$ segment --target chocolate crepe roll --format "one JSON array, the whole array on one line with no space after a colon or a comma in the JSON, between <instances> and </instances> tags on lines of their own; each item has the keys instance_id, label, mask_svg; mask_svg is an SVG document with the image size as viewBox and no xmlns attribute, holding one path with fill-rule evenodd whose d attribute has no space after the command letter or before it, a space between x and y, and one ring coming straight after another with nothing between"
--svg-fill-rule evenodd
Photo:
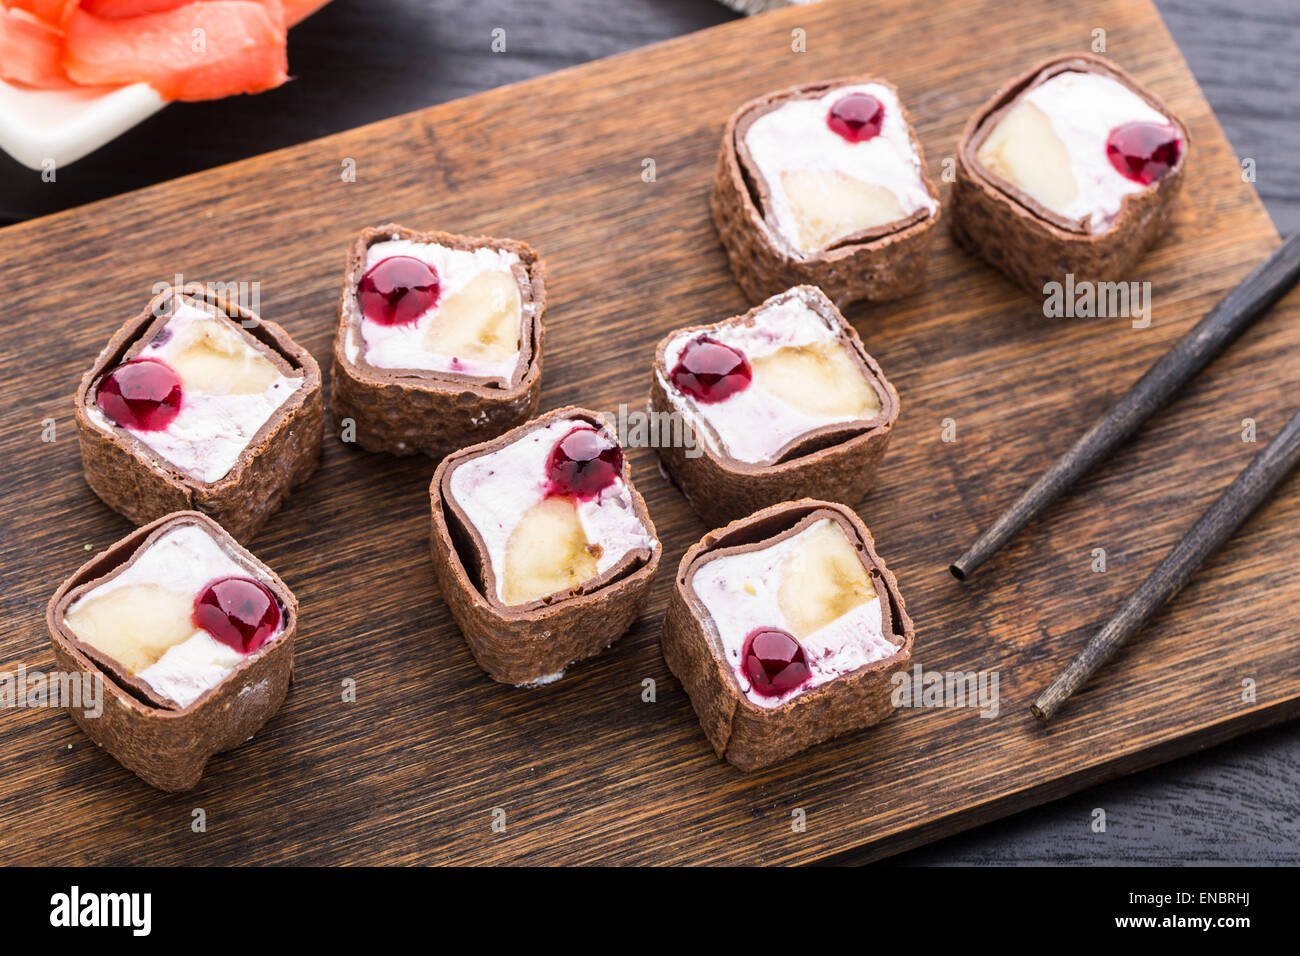
<instances>
[{"instance_id":1,"label":"chocolate crepe roll","mask_svg":"<svg viewBox=\"0 0 1300 956\"><path fill-rule=\"evenodd\" d=\"M853 503L865 496L872 486L899 412L899 397L854 330L819 289L802 285L777 295L743 315L670 333L657 348L648 409L658 425L660 459L665 470L706 524L715 527L769 505L802 497L816 497ZM672 418L680 419L684 427L668 428ZM666 434L683 440L664 440Z\"/></svg>"},{"instance_id":2,"label":"chocolate crepe roll","mask_svg":"<svg viewBox=\"0 0 1300 956\"><path fill-rule=\"evenodd\" d=\"M91 739L151 786L168 791L187 791L197 784L211 755L236 747L257 732L279 709L290 683L299 604L284 582L204 514L180 511L139 528L85 564L61 585L48 603L47 622L58 667L65 673L89 674L103 685L102 714L71 708L71 716Z\"/></svg>"},{"instance_id":3,"label":"chocolate crepe roll","mask_svg":"<svg viewBox=\"0 0 1300 956\"><path fill-rule=\"evenodd\" d=\"M368 450L404 454L423 453L438 459L453 450L496 436L535 415L540 397L545 307L544 269L538 256L525 242L417 231L390 224L363 230L350 249L341 292L331 388L333 417L342 437Z\"/></svg>"},{"instance_id":4,"label":"chocolate crepe roll","mask_svg":"<svg viewBox=\"0 0 1300 956\"><path fill-rule=\"evenodd\" d=\"M83 377L75 397L75 414L86 482L103 501L135 523L144 524L174 511L192 509L211 515L237 539L247 542L294 488L306 481L316 469L323 428L323 405L320 370L312 356L294 342L282 328L203 285L163 290L142 313L121 327Z\"/></svg>"},{"instance_id":5,"label":"chocolate crepe roll","mask_svg":"<svg viewBox=\"0 0 1300 956\"><path fill-rule=\"evenodd\" d=\"M711 196L713 218L737 282L752 303L798 284L818 285L840 308L856 300L888 301L921 288L940 209L937 190L926 172L923 152L894 86L876 77L861 76L797 86L762 96L741 106L725 125Z\"/></svg>"},{"instance_id":6,"label":"chocolate crepe roll","mask_svg":"<svg viewBox=\"0 0 1300 956\"><path fill-rule=\"evenodd\" d=\"M1190 136L1182 122L1156 97L1110 61L1088 54L1072 54L1047 60L1012 81L984 104L968 121L959 144L950 212L951 232L961 246L995 266L1031 292L1042 295L1046 284L1073 275L1076 281L1105 282L1120 280L1168 227L1185 175Z\"/></svg>"},{"instance_id":7,"label":"chocolate crepe roll","mask_svg":"<svg viewBox=\"0 0 1300 956\"><path fill-rule=\"evenodd\" d=\"M837 735L878 723L892 712L892 676L908 667L915 634L895 578L875 552L871 535L854 513L843 505L807 499L769 507L707 535L682 558L662 629L661 646L666 664L683 685L716 755L744 771L764 767Z\"/></svg>"},{"instance_id":8,"label":"chocolate crepe roll","mask_svg":"<svg viewBox=\"0 0 1300 956\"><path fill-rule=\"evenodd\" d=\"M572 406L553 411L491 440L451 454L437 467L430 487L432 559L439 587L479 666L495 680L516 685L541 685L559 679L571 663L597 654L623 634L637 617L656 573L662 550L644 501L632 484L629 468L614 434L598 414Z\"/></svg>"}]
</instances>

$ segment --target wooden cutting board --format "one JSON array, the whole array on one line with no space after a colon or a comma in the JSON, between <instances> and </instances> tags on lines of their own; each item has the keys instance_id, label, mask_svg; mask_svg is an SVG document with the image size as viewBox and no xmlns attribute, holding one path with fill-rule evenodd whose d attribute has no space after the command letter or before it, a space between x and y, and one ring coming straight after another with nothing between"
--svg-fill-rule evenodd
<instances>
[{"instance_id":1,"label":"wooden cutting board","mask_svg":"<svg viewBox=\"0 0 1300 956\"><path fill-rule=\"evenodd\" d=\"M1148 2L958 3L825 3L740 22L3 230L0 273L10 333L1 338L3 494L0 504L0 669L51 667L42 609L59 581L129 528L83 485L70 400L79 375L122 320L136 313L160 278L260 282L262 311L326 361L346 244L359 227L391 219L418 227L525 238L546 256L551 294L543 409L573 402L608 411L644 402L654 343L670 328L719 319L744 309L707 216L707 189L723 120L739 102L773 87L870 70L900 86L938 181L965 119L998 84L1046 55L1089 48L1101 28L1110 55L1155 90L1188 124L1194 144L1184 199L1171 233L1131 277L1152 283L1153 325L1138 331L1125 319L1044 320L1040 303L939 238L925 293L849 314L902 396L902 416L873 494L860 507L917 620L916 661L932 671L997 671L999 715L968 708L917 708L751 776L717 762L657 647L667 585L684 550L705 531L643 449L631 458L666 549L663 570L646 614L617 646L546 689L523 691L491 683L475 666L431 580L426 488L434 463L365 454L327 437L321 471L262 531L253 548L293 586L303 605L296 682L282 711L251 743L213 760L199 789L185 796L155 793L94 747L62 712L20 709L0 714L0 854L17 863L797 862L876 858L1293 716L1300 710L1300 639L1295 621L1300 481L1292 481L1048 730L1027 713L1031 700L1294 409L1281 387L1300 358L1300 296L1291 295L1118 455L965 586L950 578L945 565L1159 354L1279 241L1176 47ZM1258 445L1241 441L1244 418L1257 422ZM194 136L257 135L257 131L194 129ZM1107 571L1092 570L1094 548L1106 549ZM41 442L45 419L57 423L57 441ZM494 808L505 810L506 832L493 831Z\"/></svg>"}]
</instances>

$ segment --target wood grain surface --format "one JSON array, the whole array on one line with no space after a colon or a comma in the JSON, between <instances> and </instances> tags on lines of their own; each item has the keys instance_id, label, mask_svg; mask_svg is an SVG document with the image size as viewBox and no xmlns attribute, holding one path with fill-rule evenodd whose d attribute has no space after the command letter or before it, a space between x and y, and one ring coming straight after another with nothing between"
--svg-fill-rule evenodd
<instances>
[{"instance_id":1,"label":"wood grain surface","mask_svg":"<svg viewBox=\"0 0 1300 956\"><path fill-rule=\"evenodd\" d=\"M262 308L320 357L327 354L345 243L358 226L391 218L411 225L518 236L540 248L554 279L543 408L574 401L607 410L643 402L653 342L666 330L741 310L704 202L719 129L733 105L762 90L857 69L866 44L908 102L936 177L967 115L1005 77L1050 53L1087 47L1094 26L1107 29L1109 54L1163 96L1192 129L1194 161L1174 230L1132 276L1153 283L1154 324L1138 331L1121 319L1044 321L1040 305L941 239L926 292L897 303L855 310L849 316L902 394L903 414L876 488L861 509L917 620L917 659L929 669L998 671L1002 708L994 720L969 709L905 709L885 724L747 777L716 761L657 649L657 629L670 573L662 574L651 608L621 644L552 687L525 693L493 684L476 669L431 582L423 496L433 463L367 455L328 440L322 470L260 534L252 547L294 587L303 609L296 682L284 709L249 745L215 760L198 791L175 797L152 792L91 746L62 713L9 711L0 722L0 850L10 862L791 862L881 856L1291 716L1300 711L1293 565L1300 487L1290 482L1121 657L1044 732L1025 705L1260 446L1240 441L1241 419L1254 418L1265 442L1293 410L1276 384L1279 365L1300 354L1294 294L1111 462L964 587L947 576L945 564L1040 468L1278 240L1173 43L1149 4L1112 1L1053 4L825 4L734 24L2 231L0 285L23 334L5 337L0 358L10 370L0 440L6 466L0 544L1 667L50 665L41 618L47 596L84 558L128 529L83 486L71 419L71 393L81 369L160 277L261 281ZM666 573L703 530L642 449L630 457L665 544ZM789 51L793 28L807 30L808 53ZM1090 570L1095 547L1107 549L1109 571ZM340 182L340 163L356 160L358 182ZM55 443L39 441L45 418L60 425ZM1256 701L1241 701L1242 678L1257 681ZM494 807L507 811L506 833L490 828ZM656 182L641 181L642 159L656 160ZM956 421L957 441L940 441L943 419ZM644 679L657 681L657 702L642 703ZM358 701L340 701L346 679L357 681ZM194 809L206 811L206 833L191 831ZM790 829L794 809L808 813L805 832Z\"/></svg>"}]
</instances>

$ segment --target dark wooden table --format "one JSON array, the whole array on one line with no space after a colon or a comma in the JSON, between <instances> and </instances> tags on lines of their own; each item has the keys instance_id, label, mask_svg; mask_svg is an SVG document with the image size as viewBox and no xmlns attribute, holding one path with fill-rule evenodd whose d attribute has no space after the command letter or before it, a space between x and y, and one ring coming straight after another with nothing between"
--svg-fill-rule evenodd
<instances>
[{"instance_id":1,"label":"dark wooden table","mask_svg":"<svg viewBox=\"0 0 1300 956\"><path fill-rule=\"evenodd\" d=\"M296 81L268 95L170 107L96 154L60 171L53 185L0 156L0 223L20 221L164 180L719 23L732 14L708 0L483 0L468 5L448 0L337 0L290 35L290 63ZM1300 862L1300 828L1295 795L1300 789L1300 731L1286 725L1102 787L896 858L905 863L1075 863ZM1156 0L1239 156L1255 159L1258 190L1283 236L1300 227L1300 101L1292 89L1300 75L1300 6L1292 0ZM492 30L506 29L507 52L490 51ZM1107 830L1095 834L1090 826L1095 807L1106 810Z\"/></svg>"}]
</instances>

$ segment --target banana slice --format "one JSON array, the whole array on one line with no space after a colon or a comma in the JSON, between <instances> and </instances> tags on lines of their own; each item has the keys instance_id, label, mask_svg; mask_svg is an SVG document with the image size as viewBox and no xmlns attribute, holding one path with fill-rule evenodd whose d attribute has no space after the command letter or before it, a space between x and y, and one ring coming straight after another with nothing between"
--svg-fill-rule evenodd
<instances>
[{"instance_id":1,"label":"banana slice","mask_svg":"<svg viewBox=\"0 0 1300 956\"><path fill-rule=\"evenodd\" d=\"M247 344L237 332L215 318L193 322L182 330L167 360L181 378L183 389L209 395L257 394L265 391L278 376L278 370L259 352Z\"/></svg>"},{"instance_id":2,"label":"banana slice","mask_svg":"<svg viewBox=\"0 0 1300 956\"><path fill-rule=\"evenodd\" d=\"M192 597L152 584L125 585L81 601L65 615L65 621L77 638L121 664L132 675L155 663L168 649L189 639L196 632L191 620Z\"/></svg>"},{"instance_id":3,"label":"banana slice","mask_svg":"<svg viewBox=\"0 0 1300 956\"><path fill-rule=\"evenodd\" d=\"M788 347L752 360L754 382L789 405L815 417L871 419L881 410L880 398L849 351L838 341L823 341L800 347Z\"/></svg>"},{"instance_id":4,"label":"banana slice","mask_svg":"<svg viewBox=\"0 0 1300 956\"><path fill-rule=\"evenodd\" d=\"M1062 214L1076 198L1078 192L1067 149L1055 132L1047 115L1032 103L1022 100L1003 117L977 150L976 157L985 168L1015 185L1048 209Z\"/></svg>"},{"instance_id":5,"label":"banana slice","mask_svg":"<svg viewBox=\"0 0 1300 956\"><path fill-rule=\"evenodd\" d=\"M842 528L836 522L826 519L811 525L799 538L798 546L787 554L782 565L778 590L778 601L790 629L797 638L809 636L855 608L877 596L868 572Z\"/></svg>"},{"instance_id":6,"label":"banana slice","mask_svg":"<svg viewBox=\"0 0 1300 956\"><path fill-rule=\"evenodd\" d=\"M869 183L833 170L789 170L781 174L781 182L797 224L796 244L801 251L810 252L823 248L840 238L867 229L897 221L904 216L903 210L896 195L885 187Z\"/></svg>"},{"instance_id":7,"label":"banana slice","mask_svg":"<svg viewBox=\"0 0 1300 956\"><path fill-rule=\"evenodd\" d=\"M597 574L597 562L589 547L574 503L566 497L555 496L544 499L525 514L508 539L501 593L506 604L521 604L579 585Z\"/></svg>"},{"instance_id":8,"label":"banana slice","mask_svg":"<svg viewBox=\"0 0 1300 956\"><path fill-rule=\"evenodd\" d=\"M510 272L488 271L479 274L460 290L443 301L424 335L423 345L426 351L436 354L496 362L508 360L519 353L522 302L517 281Z\"/></svg>"}]
</instances>

